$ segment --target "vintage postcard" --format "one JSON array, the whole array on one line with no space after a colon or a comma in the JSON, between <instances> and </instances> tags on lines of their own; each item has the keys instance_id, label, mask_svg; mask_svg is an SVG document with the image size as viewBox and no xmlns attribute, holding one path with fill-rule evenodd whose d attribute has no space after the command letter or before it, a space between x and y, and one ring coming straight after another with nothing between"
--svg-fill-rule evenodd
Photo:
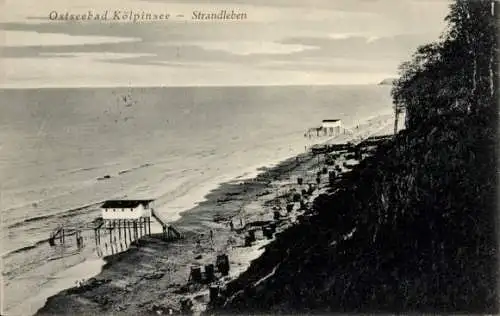
<instances>
[{"instance_id":1,"label":"vintage postcard","mask_svg":"<svg viewBox=\"0 0 500 316\"><path fill-rule=\"evenodd\" d=\"M6 0L0 3L0 184L1 315L231 315L405 313L462 313L497 314L498 308L497 128L498 124L498 0Z\"/></svg>"}]
</instances>

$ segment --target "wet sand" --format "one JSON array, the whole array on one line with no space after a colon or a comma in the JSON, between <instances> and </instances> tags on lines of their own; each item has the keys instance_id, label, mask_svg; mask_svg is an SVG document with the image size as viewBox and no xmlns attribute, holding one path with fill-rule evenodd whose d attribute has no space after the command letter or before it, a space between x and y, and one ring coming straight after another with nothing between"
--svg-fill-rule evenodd
<instances>
[{"instance_id":1,"label":"wet sand","mask_svg":"<svg viewBox=\"0 0 500 316\"><path fill-rule=\"evenodd\" d=\"M263 247L273 240L264 237L259 227L275 222L276 234L295 224L298 218L307 211L314 198L328 189L328 173L321 174L320 185L310 194L300 196L303 200L302 210L299 202L292 203L293 194L300 193L310 185L316 186L316 175L324 166L323 157L307 152L282 162L274 167L262 170L261 174L252 179L239 179L223 184L206 196L206 200L190 210L183 213L181 219L173 224L185 236L181 240L166 242L155 236L141 238L138 243L126 251L105 258L107 263L99 275L85 282L82 286L65 290L48 299L44 307L38 311L37 315L90 315L94 314L133 315L179 313L181 309L181 300L189 298L194 305L193 309L198 312L204 311L209 301L209 284L190 282L189 278L191 266L201 266L202 272L205 264L215 264L218 253L229 255L230 268L229 275L223 277L216 271L216 280L210 283L222 286L235 278L249 267L250 263L264 251ZM385 133L390 120L386 117L373 120L361 125L354 135L339 137L335 142L341 143L351 139ZM257 228L256 240L250 247L245 247L245 237L253 228ZM334 163L345 172L346 155L341 155ZM285 209L288 204L293 204L293 210L289 212ZM274 219L276 209L280 211L280 219ZM297 178L303 178L303 184L299 186ZM335 166L329 166L328 171L333 170ZM229 227L232 221L234 229ZM213 238L209 237L212 230Z\"/></svg>"}]
</instances>

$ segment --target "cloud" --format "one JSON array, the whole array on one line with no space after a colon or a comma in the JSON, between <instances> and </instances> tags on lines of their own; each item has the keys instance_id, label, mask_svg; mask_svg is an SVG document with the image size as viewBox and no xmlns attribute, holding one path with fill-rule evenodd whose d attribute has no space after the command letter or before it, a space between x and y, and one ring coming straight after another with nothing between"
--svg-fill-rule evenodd
<instances>
[{"instance_id":1,"label":"cloud","mask_svg":"<svg viewBox=\"0 0 500 316\"><path fill-rule=\"evenodd\" d=\"M186 44L200 47L205 50L212 51L222 51L237 55L246 56L254 54L271 55L285 55L312 49L318 49L318 47L298 44L287 44L265 41L207 41L203 42L173 43L165 44L168 46L177 45L181 46Z\"/></svg>"},{"instance_id":2,"label":"cloud","mask_svg":"<svg viewBox=\"0 0 500 316\"><path fill-rule=\"evenodd\" d=\"M316 59L309 59L297 61L285 61L273 60L262 62L258 64L261 67L271 69L291 70L295 71L314 72L319 71L335 73L357 73L361 72L373 74L376 73L383 73L388 71L388 69L396 69L397 61L389 59L384 60L376 59L369 59L363 60L352 58L318 58Z\"/></svg>"},{"instance_id":3,"label":"cloud","mask_svg":"<svg viewBox=\"0 0 500 316\"><path fill-rule=\"evenodd\" d=\"M320 49L301 52L292 57L302 58L321 57L329 56L332 58L371 59L393 59L398 62L408 57L418 46L438 39L438 35L433 33L422 33L391 35L387 36L365 35L361 35L357 34L342 34L338 36L320 37L292 37L284 39L281 43L290 44L295 44L318 47Z\"/></svg>"},{"instance_id":4,"label":"cloud","mask_svg":"<svg viewBox=\"0 0 500 316\"><path fill-rule=\"evenodd\" d=\"M378 36L370 36L369 38L368 36L367 43L371 43L376 41L382 38Z\"/></svg>"},{"instance_id":5,"label":"cloud","mask_svg":"<svg viewBox=\"0 0 500 316\"><path fill-rule=\"evenodd\" d=\"M11 47L40 46L60 46L94 44L112 43L131 42L137 42L141 40L137 38L113 37L109 36L84 36L55 33L40 33L33 31L2 31L4 40L0 46Z\"/></svg>"},{"instance_id":6,"label":"cloud","mask_svg":"<svg viewBox=\"0 0 500 316\"><path fill-rule=\"evenodd\" d=\"M330 38L336 40L340 40L347 39L355 37L362 37L366 35L362 33L331 33L333 34L328 34L328 38Z\"/></svg>"},{"instance_id":7,"label":"cloud","mask_svg":"<svg viewBox=\"0 0 500 316\"><path fill-rule=\"evenodd\" d=\"M437 39L444 24L442 20L446 12L447 3L436 0L272 0L216 0L127 0L78 0L69 4L66 0L49 0L42 2L35 2L29 7L20 2L9 3L9 14L0 27L0 31L9 37L0 51L7 75L5 85L57 85L63 83L69 85L116 85L123 84L146 85L232 84L287 83L304 84L346 82L367 82L378 76L375 82L396 71L398 64L407 58L418 45ZM90 9L99 10L128 9L190 14L193 10L237 9L248 12L249 20L234 23L207 21L200 23L189 21L167 21L155 23L72 23L47 21L47 13L54 10L82 13Z\"/></svg>"},{"instance_id":8,"label":"cloud","mask_svg":"<svg viewBox=\"0 0 500 316\"><path fill-rule=\"evenodd\" d=\"M73 58L81 58L90 59L96 61L101 61L118 60L130 58L137 58L151 56L157 56L154 54L141 54L119 53L111 53L107 52L103 53L91 53L75 52L73 53L44 53L40 54L41 57L50 58L70 57Z\"/></svg>"}]
</instances>

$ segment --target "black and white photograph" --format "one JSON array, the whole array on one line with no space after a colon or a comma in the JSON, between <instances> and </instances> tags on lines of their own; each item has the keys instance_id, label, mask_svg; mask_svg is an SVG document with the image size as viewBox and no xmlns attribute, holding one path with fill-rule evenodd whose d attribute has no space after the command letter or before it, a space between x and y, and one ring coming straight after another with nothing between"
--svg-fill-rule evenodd
<instances>
[{"instance_id":1,"label":"black and white photograph","mask_svg":"<svg viewBox=\"0 0 500 316\"><path fill-rule=\"evenodd\" d=\"M499 0L3 0L0 4L0 316L97 315L234 315L499 314L499 310L498 125L498 48Z\"/></svg>"}]
</instances>

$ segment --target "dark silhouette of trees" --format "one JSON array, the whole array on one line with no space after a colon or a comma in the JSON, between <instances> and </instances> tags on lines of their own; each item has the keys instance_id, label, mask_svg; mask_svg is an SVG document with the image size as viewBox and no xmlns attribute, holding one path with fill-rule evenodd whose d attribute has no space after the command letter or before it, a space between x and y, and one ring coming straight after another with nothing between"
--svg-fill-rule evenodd
<instances>
[{"instance_id":1,"label":"dark silhouette of trees","mask_svg":"<svg viewBox=\"0 0 500 316\"><path fill-rule=\"evenodd\" d=\"M450 7L450 12L446 18L448 26L439 42L420 46L415 53L411 61L403 63L400 68L400 77L395 83L392 93L396 107L405 109L407 117L406 123L408 128L414 127L419 124L438 115L447 113L472 114L487 116L494 114L495 108L496 81L498 76L497 58L498 50L496 38L497 30L495 19L497 3L490 0L456 0Z\"/></svg>"}]
</instances>

